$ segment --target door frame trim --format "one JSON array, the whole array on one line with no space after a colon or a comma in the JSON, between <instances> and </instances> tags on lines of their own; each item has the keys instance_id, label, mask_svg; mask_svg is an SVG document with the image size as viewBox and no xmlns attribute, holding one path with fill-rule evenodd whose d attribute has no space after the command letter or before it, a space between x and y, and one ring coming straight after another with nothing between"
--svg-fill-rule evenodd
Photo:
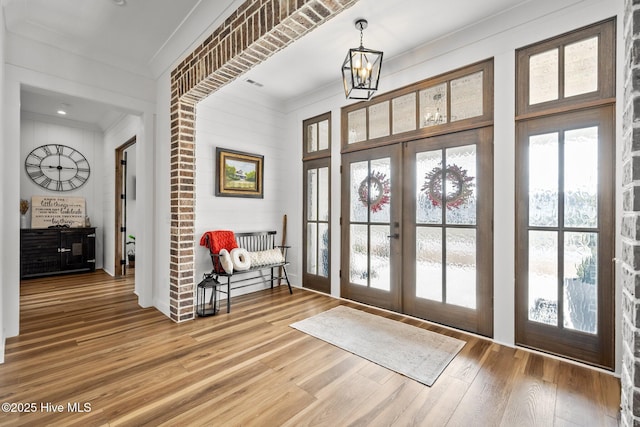
<instances>
[{"instance_id":1,"label":"door frame trim","mask_svg":"<svg viewBox=\"0 0 640 427\"><path fill-rule=\"evenodd\" d=\"M134 136L115 149L115 189L114 193L115 201L115 218L114 241L114 272L116 277L120 277L126 274L126 265L122 265L121 262L125 254L122 232L120 231L123 226L122 217L121 192L123 183L122 176L122 160L124 160L124 151L136 143L136 136Z\"/></svg>"}]
</instances>

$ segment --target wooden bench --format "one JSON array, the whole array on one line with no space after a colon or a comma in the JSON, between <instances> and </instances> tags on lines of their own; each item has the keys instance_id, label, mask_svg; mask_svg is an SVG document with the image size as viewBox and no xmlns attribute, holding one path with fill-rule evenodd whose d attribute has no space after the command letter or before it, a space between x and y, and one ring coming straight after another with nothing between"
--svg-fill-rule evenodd
<instances>
[{"instance_id":1,"label":"wooden bench","mask_svg":"<svg viewBox=\"0 0 640 427\"><path fill-rule=\"evenodd\" d=\"M255 252L276 249L281 249L284 261L273 264L254 266L246 270L234 270L230 275L220 268L220 255L209 250L213 268L211 274L206 274L202 284L212 289L210 301L213 311L208 314L215 314L217 301L217 291L227 295L227 314L231 311L231 290L254 285L261 283L270 282L272 289L276 280L280 283L281 279L285 279L291 295L292 289L288 276L286 268L290 264L287 260L287 250L289 246L276 245L276 231L263 231L259 232L252 232L234 233L239 248L243 248L250 252ZM238 278L249 273L259 273L261 277ZM270 270L270 278L265 278L263 274L265 270ZM213 247L206 234L207 248Z\"/></svg>"}]
</instances>

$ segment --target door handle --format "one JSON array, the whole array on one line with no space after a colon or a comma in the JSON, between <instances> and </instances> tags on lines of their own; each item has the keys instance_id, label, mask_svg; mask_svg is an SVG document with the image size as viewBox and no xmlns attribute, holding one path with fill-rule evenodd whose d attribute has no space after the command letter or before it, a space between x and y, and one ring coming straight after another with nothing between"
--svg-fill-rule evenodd
<instances>
[{"instance_id":1,"label":"door handle","mask_svg":"<svg viewBox=\"0 0 640 427\"><path fill-rule=\"evenodd\" d=\"M58 248L58 252L60 253L71 252L71 249L63 248Z\"/></svg>"},{"instance_id":2,"label":"door handle","mask_svg":"<svg viewBox=\"0 0 640 427\"><path fill-rule=\"evenodd\" d=\"M396 234L389 235L386 237L390 239L391 238L399 239L400 236L399 233L394 233Z\"/></svg>"}]
</instances>

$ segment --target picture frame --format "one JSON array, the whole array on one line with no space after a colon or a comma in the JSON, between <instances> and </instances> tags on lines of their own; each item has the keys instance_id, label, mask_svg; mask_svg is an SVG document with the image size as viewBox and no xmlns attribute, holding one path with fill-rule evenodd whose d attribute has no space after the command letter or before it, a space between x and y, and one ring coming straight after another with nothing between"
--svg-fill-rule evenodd
<instances>
[{"instance_id":1,"label":"picture frame","mask_svg":"<svg viewBox=\"0 0 640 427\"><path fill-rule=\"evenodd\" d=\"M260 155L216 147L216 160L217 164L215 188L215 195L220 197L264 198L263 191L263 170L264 156Z\"/></svg>"}]
</instances>

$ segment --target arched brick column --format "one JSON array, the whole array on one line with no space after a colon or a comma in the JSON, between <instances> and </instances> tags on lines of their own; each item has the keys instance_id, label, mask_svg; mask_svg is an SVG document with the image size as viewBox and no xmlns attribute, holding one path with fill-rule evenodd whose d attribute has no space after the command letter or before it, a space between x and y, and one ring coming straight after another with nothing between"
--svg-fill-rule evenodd
<instances>
[{"instance_id":1,"label":"arched brick column","mask_svg":"<svg viewBox=\"0 0 640 427\"><path fill-rule=\"evenodd\" d=\"M173 321L180 322L194 318L194 262L195 240L194 232L195 210L195 111L198 102L326 21L357 2L357 0L248 0L239 8L199 46L190 54L171 72L171 243L170 274L170 314Z\"/></svg>"}]
</instances>

